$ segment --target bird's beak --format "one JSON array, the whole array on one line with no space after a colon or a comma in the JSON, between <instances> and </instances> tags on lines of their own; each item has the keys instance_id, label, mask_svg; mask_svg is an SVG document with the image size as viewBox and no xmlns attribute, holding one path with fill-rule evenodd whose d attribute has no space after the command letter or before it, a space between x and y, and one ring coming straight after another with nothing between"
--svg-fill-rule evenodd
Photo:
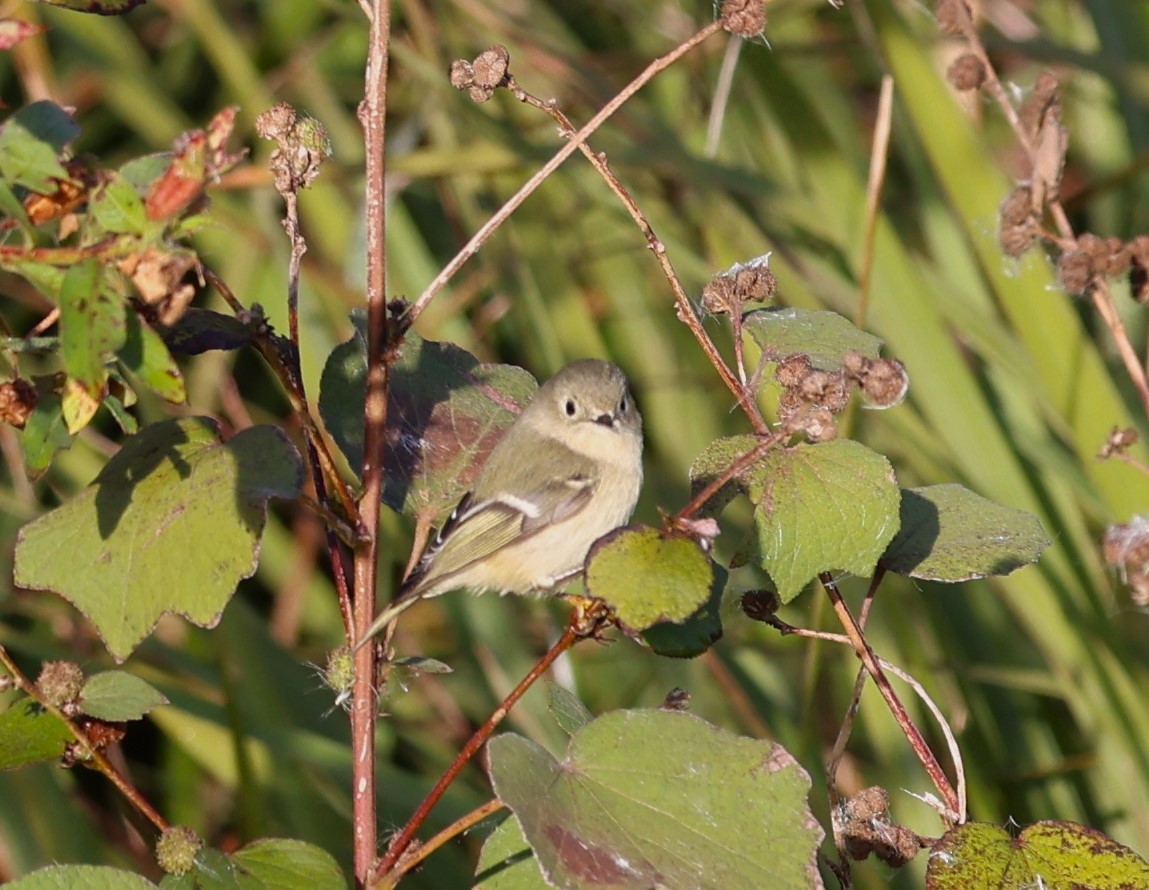
<instances>
[{"instance_id":1,"label":"bird's beak","mask_svg":"<svg viewBox=\"0 0 1149 890\"><path fill-rule=\"evenodd\" d=\"M614 430L618 426L618 417L613 413L606 413L594 418L594 422Z\"/></svg>"}]
</instances>

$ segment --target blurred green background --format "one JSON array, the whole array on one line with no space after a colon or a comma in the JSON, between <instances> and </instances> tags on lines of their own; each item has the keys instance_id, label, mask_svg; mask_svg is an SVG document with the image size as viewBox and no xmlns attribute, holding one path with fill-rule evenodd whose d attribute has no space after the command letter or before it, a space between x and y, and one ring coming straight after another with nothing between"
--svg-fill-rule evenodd
<instances>
[{"instance_id":1,"label":"blurred green background","mask_svg":"<svg viewBox=\"0 0 1149 890\"><path fill-rule=\"evenodd\" d=\"M1059 292L1040 250L1011 261L996 246L996 208L1021 170L1021 154L994 108L979 95L956 95L943 73L962 46L938 33L928 4L882 0L773 0L764 44L714 38L639 94L592 139L647 214L690 294L729 264L771 252L783 303L858 314L867 176L881 76L894 77L893 128L863 328L881 336L912 377L909 399L894 411L855 413L851 434L891 458L903 486L952 481L1040 516L1054 543L1039 564L1006 579L949 586L888 580L868 625L875 649L922 681L954 725L965 759L973 817L998 823L1079 820L1149 855L1149 621L1101 564L1097 546L1105 527L1147 508L1149 482L1127 467L1094 459L1112 426L1147 426L1089 304ZM17 1L2 8L49 28L0 64L0 97L11 108L44 96L73 107L84 133L76 147L113 165L155 150L234 103L253 161L212 192L218 227L198 239L203 255L246 303L259 301L283 331L287 247L252 119L281 99L324 122L336 153L301 204L308 245L302 289L303 365L313 399L326 354L350 333L348 310L362 303L361 138L354 110L361 93L366 24L352 0L154 0L123 18L96 18ZM306 513L282 508L268 527L260 570L210 633L171 618L128 664L173 699L125 742L130 772L164 814L226 847L263 835L301 836L350 861L347 722L312 668L342 636L319 525ZM479 106L447 84L449 62L502 42L521 86L558 103L576 123L586 119L643 67L711 19L709 2L399 0L391 58L388 265L391 295L415 298L443 263L560 144L553 122L503 93ZM502 227L420 319L419 332L546 376L577 356L609 356L631 375L646 422L648 482L636 518L652 524L687 501L689 464L711 438L748 428L674 312L671 294L639 232L588 164L576 155ZM1005 84L1021 97L1043 69L1058 74L1071 146L1063 194L1077 230L1127 238L1147 230L1149 199L1149 5L1088 0L985 0L983 36ZM627 641L579 646L555 673L595 711L658 703L676 685L689 690L695 712L732 729L781 741L814 776L813 808L828 826L823 761L845 711L858 662L845 648L784 638L740 617L731 593L724 641L689 663L656 658ZM381 736L381 831L398 828L471 731L530 666L566 618L561 604L452 595L409 612L397 645L451 663L453 675L415 678L391 690ZM52 862L115 862L147 870L147 854L125 830L113 792L83 771L45 767L0 775L0 880ZM891 789L894 818L934 836L938 821L911 795L932 789L879 697L869 689L838 781L846 792L877 783ZM253 355L212 353L186 363L193 410L241 423L283 421L288 413L272 377ZM10 592L0 593L0 638L33 674L39 661L68 655L97 670L108 657L57 597ZM102 465L109 443L90 431L33 487L20 478L16 436L4 429L0 522L6 570L17 527L88 483ZM404 887L466 887L481 832L436 855ZM537 688L512 715L507 726L560 751L562 739ZM471 767L430 820L437 829L490 796L480 769ZM868 863L855 869L858 887L921 887L925 856L900 873ZM385 580L395 583L409 554L410 522L385 515ZM19 334L44 310L5 278L0 313ZM781 613L791 623L836 630L821 593L809 592ZM718 552L729 559L748 532L745 511L725 514ZM1144 313L1115 286L1137 347L1144 347ZM907 690L905 702L940 753L940 734ZM731 338L721 318L706 325L727 356ZM731 575L735 591L757 583L752 568ZM140 418L158 420L169 409L146 401ZM865 579L842 579L855 601Z\"/></svg>"}]
</instances>

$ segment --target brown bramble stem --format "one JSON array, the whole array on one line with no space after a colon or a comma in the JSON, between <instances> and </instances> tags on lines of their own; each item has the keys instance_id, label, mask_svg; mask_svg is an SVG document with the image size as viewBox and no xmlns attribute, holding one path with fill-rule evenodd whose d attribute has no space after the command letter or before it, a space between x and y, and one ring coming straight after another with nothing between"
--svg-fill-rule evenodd
<instances>
[{"instance_id":1,"label":"brown bramble stem","mask_svg":"<svg viewBox=\"0 0 1149 890\"><path fill-rule=\"evenodd\" d=\"M560 637L492 713L484 724L474 733L401 831L391 842L386 853L374 870L374 886L400 866L406 871L406 862L400 862L401 858L432 809L465 765L486 742L514 705L558 658L586 633L573 619Z\"/></svg>"},{"instance_id":2,"label":"brown bramble stem","mask_svg":"<svg viewBox=\"0 0 1149 890\"><path fill-rule=\"evenodd\" d=\"M364 487L357 514L367 542L355 548L353 556L353 625L348 627L349 639L358 638L360 629L368 627L375 616L378 557L378 532L384 474L384 454L390 365L397 356L395 332L388 316L386 288L386 240L385 143L391 13L389 0L371 0L363 97L357 113L364 131L367 336L367 374L364 413L364 453L360 476ZM377 830L375 757L376 745L377 689L375 685L376 647L367 645L355 653L351 716L352 752L353 855L356 886L369 887L376 853Z\"/></svg>"},{"instance_id":3,"label":"brown bramble stem","mask_svg":"<svg viewBox=\"0 0 1149 890\"><path fill-rule=\"evenodd\" d=\"M309 444L314 447L321 472L316 474L315 479L323 478L325 484L335 491L340 506L351 523L358 514L351 492L339 473L326 442L309 410L302 387L294 368L290 367L279 349L268 338L253 334L253 343L277 377L290 404L295 418L302 428ZM203 268L204 277L237 315L247 314L248 310L240 303L224 280L208 267ZM362 537L363 531L357 528L357 537Z\"/></svg>"},{"instance_id":4,"label":"brown bramble stem","mask_svg":"<svg viewBox=\"0 0 1149 890\"><path fill-rule=\"evenodd\" d=\"M448 842L469 830L483 820L505 808L505 804L498 798L494 798L461 817L428 840L413 849L409 846L407 855L402 856L397 864L402 873L408 872L425 860L428 856Z\"/></svg>"},{"instance_id":5,"label":"brown bramble stem","mask_svg":"<svg viewBox=\"0 0 1149 890\"><path fill-rule=\"evenodd\" d=\"M739 457L694 496L688 504L675 514L671 521L672 526L691 517L709 501L724 486L753 463L767 451L777 446L784 436L780 433L773 433L762 438L756 446Z\"/></svg>"},{"instance_id":6,"label":"brown bramble stem","mask_svg":"<svg viewBox=\"0 0 1149 890\"><path fill-rule=\"evenodd\" d=\"M832 578L826 573L822 573L819 577L830 598L834 610L845 631L850 642L894 716L915 753L941 795L945 805L959 820L964 819L959 798L933 753L894 692L879 660L869 645Z\"/></svg>"},{"instance_id":7,"label":"brown bramble stem","mask_svg":"<svg viewBox=\"0 0 1149 890\"><path fill-rule=\"evenodd\" d=\"M57 706L44 699L36 685L25 676L9 655L5 647L0 646L0 664L9 672L19 689L34 699L42 707L62 722L79 744L83 746L85 755L91 758L84 762L100 771L140 813L161 833L169 829L170 825L156 809L146 800L142 794L123 774L114 767L108 758L92 741L86 732Z\"/></svg>"}]
</instances>

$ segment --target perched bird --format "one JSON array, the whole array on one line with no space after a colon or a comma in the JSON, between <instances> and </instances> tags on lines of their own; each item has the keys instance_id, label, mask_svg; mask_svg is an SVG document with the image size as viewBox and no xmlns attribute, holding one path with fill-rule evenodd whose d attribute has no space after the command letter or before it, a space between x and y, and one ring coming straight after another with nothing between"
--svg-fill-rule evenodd
<instances>
[{"instance_id":1,"label":"perched bird","mask_svg":"<svg viewBox=\"0 0 1149 890\"><path fill-rule=\"evenodd\" d=\"M641 420L622 370L607 361L589 359L572 362L546 382L492 450L471 491L463 497L398 592L354 646L358 649L415 602L455 589L509 593L542 593L553 591L582 571L589 549L601 536L627 522L637 501L643 477Z\"/></svg>"}]
</instances>

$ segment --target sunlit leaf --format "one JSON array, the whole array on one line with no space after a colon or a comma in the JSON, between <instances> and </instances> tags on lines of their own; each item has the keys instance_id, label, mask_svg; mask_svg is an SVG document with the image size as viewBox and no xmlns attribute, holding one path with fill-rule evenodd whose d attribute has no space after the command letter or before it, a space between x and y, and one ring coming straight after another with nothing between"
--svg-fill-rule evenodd
<instances>
[{"instance_id":1,"label":"sunlit leaf","mask_svg":"<svg viewBox=\"0 0 1149 890\"><path fill-rule=\"evenodd\" d=\"M252 427L221 443L215 423L201 417L154 423L129 440L88 489L69 502L24 527L17 538L15 577L22 587L58 591L91 619L115 658L124 659L166 611L181 614L201 626L213 626L238 582L255 571L268 498L296 496L303 477L298 453L278 428Z\"/></svg>"}]
</instances>

